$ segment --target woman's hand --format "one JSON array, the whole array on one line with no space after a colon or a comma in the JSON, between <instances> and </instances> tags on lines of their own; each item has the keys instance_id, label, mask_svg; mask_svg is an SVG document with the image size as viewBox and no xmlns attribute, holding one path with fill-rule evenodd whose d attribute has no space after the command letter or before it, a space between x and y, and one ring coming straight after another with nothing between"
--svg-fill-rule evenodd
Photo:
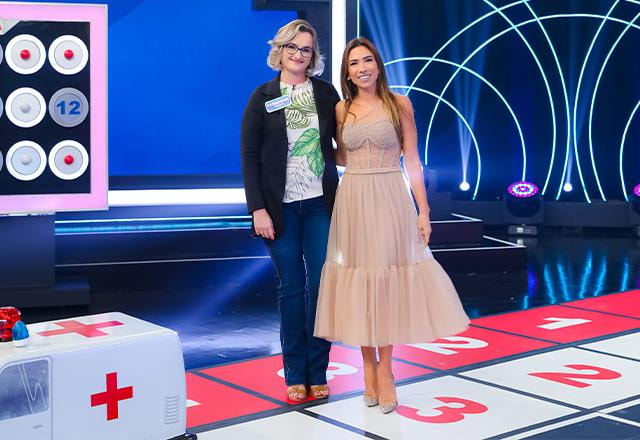
<instances>
[{"instance_id":1,"label":"woman's hand","mask_svg":"<svg viewBox=\"0 0 640 440\"><path fill-rule=\"evenodd\" d=\"M259 209L253 212L253 218L254 228L257 235L267 239L274 240L275 236L275 232L271 218L265 208Z\"/></svg>"},{"instance_id":2,"label":"woman's hand","mask_svg":"<svg viewBox=\"0 0 640 440\"><path fill-rule=\"evenodd\" d=\"M430 220L428 215L421 213L418 216L417 224L418 222L418 230L424 242L425 246L428 246L430 238L431 232Z\"/></svg>"}]
</instances>

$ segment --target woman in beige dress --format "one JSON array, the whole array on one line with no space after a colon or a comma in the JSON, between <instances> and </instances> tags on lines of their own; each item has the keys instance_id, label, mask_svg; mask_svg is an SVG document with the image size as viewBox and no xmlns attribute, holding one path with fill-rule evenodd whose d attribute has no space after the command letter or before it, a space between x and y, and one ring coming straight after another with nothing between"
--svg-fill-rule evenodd
<instances>
[{"instance_id":1,"label":"woman in beige dress","mask_svg":"<svg viewBox=\"0 0 640 440\"><path fill-rule=\"evenodd\" d=\"M341 70L341 87L345 99L336 105L336 115L338 140L337 163L347 167L338 189L330 227L326 261L322 271L315 329L315 336L360 347L363 355L365 386L364 399L367 406L379 405L383 413L392 412L398 405L392 369L392 345L429 341L466 330L469 322L450 279L433 257L428 247L431 230L426 192L417 144L417 135L412 106L408 98L391 92L379 53L370 41L364 38L357 38L348 43L343 56ZM400 162L401 157L418 209L417 214Z\"/></svg>"}]
</instances>

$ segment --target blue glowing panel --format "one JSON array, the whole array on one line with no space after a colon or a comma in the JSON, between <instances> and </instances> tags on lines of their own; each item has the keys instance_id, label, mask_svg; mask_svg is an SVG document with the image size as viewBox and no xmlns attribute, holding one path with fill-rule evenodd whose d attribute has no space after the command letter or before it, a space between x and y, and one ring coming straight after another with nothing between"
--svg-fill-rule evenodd
<instances>
[{"instance_id":1,"label":"blue glowing panel","mask_svg":"<svg viewBox=\"0 0 640 440\"><path fill-rule=\"evenodd\" d=\"M242 111L253 89L276 74L265 64L269 48L267 42L283 24L295 18L295 12L252 11L250 0L193 0L177 7L174 1L143 1L110 24L110 175L194 174L234 174L240 172L239 151L239 136ZM139 35L149 35L141 45Z\"/></svg>"}]
</instances>

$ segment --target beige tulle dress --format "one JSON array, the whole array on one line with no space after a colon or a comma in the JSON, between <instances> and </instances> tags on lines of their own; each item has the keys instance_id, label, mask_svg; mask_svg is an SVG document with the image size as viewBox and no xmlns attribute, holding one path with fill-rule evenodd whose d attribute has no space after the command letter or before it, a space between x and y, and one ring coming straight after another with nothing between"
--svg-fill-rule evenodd
<instances>
[{"instance_id":1,"label":"beige tulle dress","mask_svg":"<svg viewBox=\"0 0 640 440\"><path fill-rule=\"evenodd\" d=\"M381 346L429 341L461 332L467 328L469 320L463 309L453 284L420 237L417 225L417 213L409 191L408 183L400 165L401 146L390 119L381 107L356 123L346 123L341 134L347 150L346 169L337 192L330 228L326 262L322 272L315 325L315 336L355 346Z\"/></svg>"}]
</instances>

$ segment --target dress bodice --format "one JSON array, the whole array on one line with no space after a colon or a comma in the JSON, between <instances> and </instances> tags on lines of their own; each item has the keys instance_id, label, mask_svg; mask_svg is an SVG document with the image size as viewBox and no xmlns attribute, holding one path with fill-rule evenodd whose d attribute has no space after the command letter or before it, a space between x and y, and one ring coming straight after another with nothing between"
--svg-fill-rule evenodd
<instances>
[{"instance_id":1,"label":"dress bodice","mask_svg":"<svg viewBox=\"0 0 640 440\"><path fill-rule=\"evenodd\" d=\"M400 166L401 145L392 122L390 118L382 108L377 111L373 111L364 118L351 122L345 122L342 132L342 138L347 154L346 164L348 168L358 169L381 168L396 167Z\"/></svg>"}]
</instances>

